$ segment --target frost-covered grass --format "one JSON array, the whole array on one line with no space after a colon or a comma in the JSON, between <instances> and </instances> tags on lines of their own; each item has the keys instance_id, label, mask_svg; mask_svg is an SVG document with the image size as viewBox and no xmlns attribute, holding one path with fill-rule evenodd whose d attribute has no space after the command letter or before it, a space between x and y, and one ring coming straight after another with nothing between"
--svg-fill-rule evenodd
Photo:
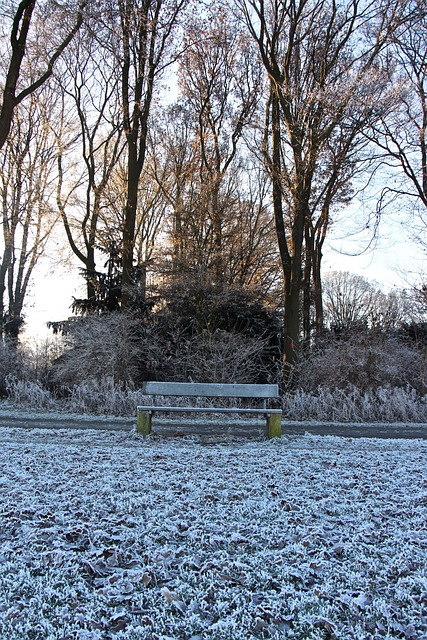
<instances>
[{"instance_id":1,"label":"frost-covered grass","mask_svg":"<svg viewBox=\"0 0 427 640\"><path fill-rule=\"evenodd\" d=\"M1 443L0 636L3 640L100 639L119 638L147 640L189 639L239 640L269 638L364 640L403 638L411 640L427 638L427 512L426 441L418 441L300 437L283 438L279 441L208 443L201 438L170 440L154 437L143 439L121 432L1 429Z\"/></svg>"},{"instance_id":2,"label":"frost-covered grass","mask_svg":"<svg viewBox=\"0 0 427 640\"><path fill-rule=\"evenodd\" d=\"M345 390L341 389L331 389L319 387L316 391L309 392L299 389L285 395L284 402L284 417L293 420L313 420L331 422L427 422L427 396L422 396L413 388L384 387L362 391L354 387Z\"/></svg>"}]
</instances>

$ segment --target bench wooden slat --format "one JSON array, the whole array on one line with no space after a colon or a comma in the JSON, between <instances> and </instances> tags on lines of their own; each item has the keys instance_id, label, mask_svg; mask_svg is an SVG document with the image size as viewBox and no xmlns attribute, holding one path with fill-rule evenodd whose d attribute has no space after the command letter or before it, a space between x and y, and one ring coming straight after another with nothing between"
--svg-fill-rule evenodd
<instances>
[{"instance_id":1,"label":"bench wooden slat","mask_svg":"<svg viewBox=\"0 0 427 640\"><path fill-rule=\"evenodd\" d=\"M200 397L223 397L246 398L275 398L279 397L278 384L227 384L215 383L211 384L199 383L163 382L157 382L152 381L143 383L142 388L143 395L183 396Z\"/></svg>"},{"instance_id":2,"label":"bench wooden slat","mask_svg":"<svg viewBox=\"0 0 427 640\"><path fill-rule=\"evenodd\" d=\"M214 413L250 413L267 415L272 414L282 414L282 409L254 408L244 408L204 407L206 408L198 407L188 407L162 406L151 405L147 406L138 406L137 411L162 412L196 412L205 413L209 412Z\"/></svg>"}]
</instances>

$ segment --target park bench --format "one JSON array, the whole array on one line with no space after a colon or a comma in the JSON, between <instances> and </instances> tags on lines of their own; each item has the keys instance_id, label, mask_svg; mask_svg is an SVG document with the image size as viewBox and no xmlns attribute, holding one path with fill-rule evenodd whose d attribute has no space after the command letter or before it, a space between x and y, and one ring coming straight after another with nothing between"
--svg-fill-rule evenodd
<instances>
[{"instance_id":1,"label":"park bench","mask_svg":"<svg viewBox=\"0 0 427 640\"><path fill-rule=\"evenodd\" d=\"M266 434L269 438L281 436L281 409L268 407L269 401L279 398L278 384L229 384L207 383L158 382L150 381L143 383L142 393L153 398L152 404L137 407L137 432L143 435L147 435L151 433L153 413L162 412L174 412L225 413L229 414L238 413L256 414L266 416ZM196 406L174 406L155 404L156 396L178 396L184 398L242 398L261 401L263 406L252 407Z\"/></svg>"}]
</instances>

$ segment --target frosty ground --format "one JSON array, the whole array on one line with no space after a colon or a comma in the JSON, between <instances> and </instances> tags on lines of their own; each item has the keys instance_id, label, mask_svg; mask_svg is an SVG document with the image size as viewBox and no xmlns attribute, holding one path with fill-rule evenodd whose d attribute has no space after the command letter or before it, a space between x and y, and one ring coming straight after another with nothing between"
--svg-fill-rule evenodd
<instances>
[{"instance_id":1,"label":"frosty ground","mask_svg":"<svg viewBox=\"0 0 427 640\"><path fill-rule=\"evenodd\" d=\"M389 440L290 435L274 441L235 440L216 442L202 437L168 438L157 436L144 439L128 431L1 428L0 631L1 639L192 639L241 640L261 638L328 639L375 639L386 638L425 639L427 635L427 507L426 440Z\"/></svg>"}]
</instances>

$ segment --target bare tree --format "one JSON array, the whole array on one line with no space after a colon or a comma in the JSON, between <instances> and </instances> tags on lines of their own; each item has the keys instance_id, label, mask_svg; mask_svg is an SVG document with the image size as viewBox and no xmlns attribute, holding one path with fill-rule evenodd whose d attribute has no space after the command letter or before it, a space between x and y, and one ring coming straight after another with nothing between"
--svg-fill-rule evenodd
<instances>
[{"instance_id":1,"label":"bare tree","mask_svg":"<svg viewBox=\"0 0 427 640\"><path fill-rule=\"evenodd\" d=\"M50 131L49 120L54 108L54 95L49 90L44 90L42 95L32 96L15 110L11 130L2 151L1 161L0 186L2 234L3 254L0 261L0 330L16 338L23 321L22 313L26 296L32 275L38 261L43 253L45 245L57 219L53 203L54 185L53 179L56 154L55 143Z\"/></svg>"},{"instance_id":2,"label":"bare tree","mask_svg":"<svg viewBox=\"0 0 427 640\"><path fill-rule=\"evenodd\" d=\"M420 213L425 226L425 216L427 205L427 11L424 3L410 1L411 19L402 24L391 36L387 50L389 61L389 76L398 97L395 108L392 113L375 124L369 137L377 144L384 154L384 171L386 178L378 206L380 212L395 201L401 206L408 206ZM421 243L425 244L421 234L419 238Z\"/></svg>"},{"instance_id":3,"label":"bare tree","mask_svg":"<svg viewBox=\"0 0 427 640\"><path fill-rule=\"evenodd\" d=\"M180 278L220 290L232 286L259 286L265 293L277 276L277 256L271 242L273 229L271 215L267 206L266 178L250 164L248 149L244 145L244 133L252 126L262 88L260 63L253 55L250 39L226 7L211 6L207 11L193 18L186 27L185 34L189 47L179 60L179 86L183 95L164 114L161 124L161 132L157 134L156 177L169 204L168 233L171 245L170 276Z\"/></svg>"},{"instance_id":4,"label":"bare tree","mask_svg":"<svg viewBox=\"0 0 427 640\"><path fill-rule=\"evenodd\" d=\"M324 279L324 285L323 289L325 313L328 326L339 332L360 326L367 326L372 318L378 314L383 302L384 296L379 287L362 276L347 272L330 272Z\"/></svg>"},{"instance_id":5,"label":"bare tree","mask_svg":"<svg viewBox=\"0 0 427 640\"><path fill-rule=\"evenodd\" d=\"M163 230L168 241L168 251L162 264L163 271L171 283L181 280L183 285L210 288L214 286L218 291L234 288L242 288L267 298L273 292L277 303L277 292L280 288L281 273L277 251L274 240L274 225L269 204L269 184L265 174L243 146L241 152L237 151L232 162L219 179L216 201L219 208L216 215L221 227L221 248L215 237L208 183L209 178L203 168L197 115L190 104L181 99L166 111L153 145L155 149L153 170L167 206ZM222 269L218 280L218 251L220 247Z\"/></svg>"},{"instance_id":6,"label":"bare tree","mask_svg":"<svg viewBox=\"0 0 427 640\"><path fill-rule=\"evenodd\" d=\"M319 160L320 169L315 177L310 203L310 216L306 217L304 242L305 246L303 273L303 334L305 341L310 339L313 326L317 335L323 330L324 320L321 269L324 244L331 225L334 221L334 214L349 204L356 193L365 191L380 162L376 152L363 135L364 130L371 124L377 112L388 110L388 105L386 84L377 75L373 73L371 89L372 102L366 106L364 99L354 102L351 117L336 126L336 130L325 144L325 148ZM370 82L364 89L368 92Z\"/></svg>"},{"instance_id":7,"label":"bare tree","mask_svg":"<svg viewBox=\"0 0 427 640\"><path fill-rule=\"evenodd\" d=\"M261 0L235 0L257 47L270 84L267 104L264 143L264 157L272 182L272 196L284 281L285 310L284 315L285 343L285 363L291 365L295 362L301 332L300 303L303 275L304 241L315 233L315 214L320 222L320 239L325 231L332 201L341 196L344 172L348 170L348 156L344 154L338 163L327 162L328 148L340 130L352 138L355 125L359 134L361 125L366 122L364 107L370 108L378 97L378 90L373 101L370 94L374 87L382 85L382 72L377 58L396 19L398 3L390 3L386 6L375 2L362 4L359 0L348 0L338 3L333 0L282 0L266 3ZM362 123L353 117L355 112L362 117ZM315 198L321 191L324 195L320 200Z\"/></svg>"},{"instance_id":8,"label":"bare tree","mask_svg":"<svg viewBox=\"0 0 427 640\"><path fill-rule=\"evenodd\" d=\"M83 21L83 13L85 2L81 3L74 15L74 23L71 27L66 26L65 30L59 29L62 38L58 42L55 37L53 47L47 57L45 68L34 78L26 79L21 86L19 81L22 80L22 69L30 34L30 29L37 0L21 0L18 6L10 19L11 23L10 32L10 56L3 89L0 113L0 150L4 145L11 128L14 109L28 96L38 89L51 77L55 63L64 51L78 31ZM66 25L68 21L67 12L58 8ZM37 38L34 32L31 37Z\"/></svg>"},{"instance_id":9,"label":"bare tree","mask_svg":"<svg viewBox=\"0 0 427 640\"><path fill-rule=\"evenodd\" d=\"M275 236L274 222L271 211L269 195L270 184L264 170L246 161L242 166L234 170L233 178L236 186L236 192L234 204L224 228L223 257L227 285L255 291L268 301L274 299L276 307L280 306L282 298L282 281L279 254L274 240Z\"/></svg>"},{"instance_id":10,"label":"bare tree","mask_svg":"<svg viewBox=\"0 0 427 640\"><path fill-rule=\"evenodd\" d=\"M179 14L187 1L143 1L137 6L133 3L120 0L116 3L103 2L103 15L95 15L64 59L59 79L64 97L64 109L58 136L58 188L57 201L70 247L83 265L87 283L87 300L76 301L82 310L127 307L136 295L144 299L147 262L150 261L164 206L159 196L160 186L150 179L152 158L149 147L149 128L155 83L174 58L173 51L168 49ZM84 162L82 171L77 168L79 152ZM102 259L102 253L105 269L99 269L95 263ZM75 123L69 128L70 114Z\"/></svg>"},{"instance_id":11,"label":"bare tree","mask_svg":"<svg viewBox=\"0 0 427 640\"><path fill-rule=\"evenodd\" d=\"M130 289L133 283L133 268L138 200L138 189L147 154L148 130L155 85L165 68L174 61L174 52L168 49L171 45L174 32L180 16L189 0L118 0L118 15L110 14L112 18L111 25L118 33L117 53L121 71L121 89L123 121L127 147L127 170L126 201L123 217L122 254L122 305L126 310L132 303Z\"/></svg>"},{"instance_id":12,"label":"bare tree","mask_svg":"<svg viewBox=\"0 0 427 640\"><path fill-rule=\"evenodd\" d=\"M57 204L70 248L82 264L87 285L86 308L95 310L99 301L99 291L102 277L97 269L97 249L108 250L105 240L109 226L110 183L124 147L119 94L119 75L115 67L115 62L107 48L101 48L93 36L89 28L81 31L64 57L62 67L58 76L58 82L62 97L62 110L54 127L57 139L58 154L57 159L58 173Z\"/></svg>"},{"instance_id":13,"label":"bare tree","mask_svg":"<svg viewBox=\"0 0 427 640\"><path fill-rule=\"evenodd\" d=\"M158 163L159 149L156 145L147 155L144 170L139 180L137 209L136 214L134 256L136 260L136 266L134 270L134 284L129 288L135 302L144 305L151 272L155 267L155 263L160 253L164 253L164 248L158 246L157 241L159 234L164 233L164 221L168 202L164 195L166 178L165 173L165 167L158 169ZM106 214L103 218L103 230L99 241L106 250L110 247L116 247L120 264L120 282L121 280L121 247L123 224L123 219L126 203L127 165L127 157L123 155L116 167L109 181L105 204Z\"/></svg>"},{"instance_id":14,"label":"bare tree","mask_svg":"<svg viewBox=\"0 0 427 640\"><path fill-rule=\"evenodd\" d=\"M224 278L223 249L225 220L233 204L233 195L230 191L231 181L226 179L231 170L235 172L236 168L233 164L237 156L238 144L245 129L251 122L258 104L261 87L261 71L259 63L253 56L248 37L238 25L230 12L220 6L199 18L194 19L186 30L187 39L192 43L180 60L180 87L194 119L197 146L198 178L202 198L198 206L200 223L206 227L210 235L214 262L212 273L218 287L223 286Z\"/></svg>"}]
</instances>

